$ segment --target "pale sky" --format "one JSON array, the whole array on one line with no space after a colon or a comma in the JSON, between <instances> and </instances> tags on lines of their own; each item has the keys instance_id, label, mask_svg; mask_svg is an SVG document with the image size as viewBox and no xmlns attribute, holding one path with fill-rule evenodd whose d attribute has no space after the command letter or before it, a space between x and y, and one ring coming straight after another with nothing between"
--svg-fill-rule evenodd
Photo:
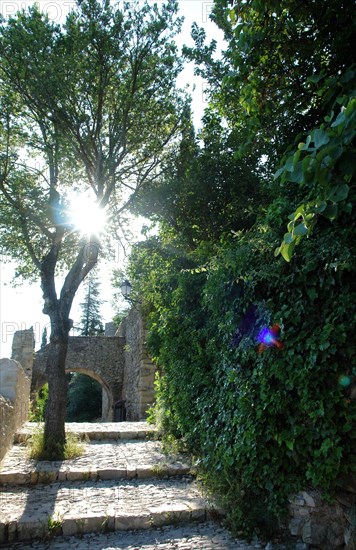
<instances>
[{"instance_id":1,"label":"pale sky","mask_svg":"<svg viewBox=\"0 0 356 550\"><path fill-rule=\"evenodd\" d=\"M15 331L35 327L36 349L40 346L42 332L44 325L49 326L49 318L42 314L42 296L39 282L31 285L27 283L15 288L10 285L15 269L14 263L8 263L0 256L0 357L10 357L11 353L12 337ZM183 44L194 45L190 35L190 29L193 22L204 28L209 42L213 38L222 44L222 33L208 18L213 6L213 1L191 0L179 0L180 12L185 18L182 34L178 37L177 43L180 48ZM118 307L113 307L111 303L113 291L110 284L111 269L116 268L122 268L124 260L123 255L118 253L115 260L109 264L102 263L101 276L101 299L105 301L101 311L104 322L110 322ZM200 125L200 121L205 107L203 94L204 86L202 79L194 76L192 64L184 69L179 81L179 85L189 84L193 100L194 122L197 129ZM48 13L50 18L60 22L74 3L69 0L59 2L48 0L38 0L39 6ZM20 9L33 5L33 1L19 0L0 0L0 12L6 19ZM83 301L83 294L79 291L72 308L71 314L74 324L78 323L80 316L79 304ZM140 240L139 223L132 222L136 227L137 240ZM191 91L192 85L195 85L195 91ZM121 305L125 304L124 300Z\"/></svg>"}]
</instances>

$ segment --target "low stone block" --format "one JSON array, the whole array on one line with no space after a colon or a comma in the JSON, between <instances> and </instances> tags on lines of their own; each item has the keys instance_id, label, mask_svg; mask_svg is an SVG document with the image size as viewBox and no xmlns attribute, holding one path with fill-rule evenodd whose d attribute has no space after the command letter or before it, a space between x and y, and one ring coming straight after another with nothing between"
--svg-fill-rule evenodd
<instances>
[{"instance_id":1,"label":"low stone block","mask_svg":"<svg viewBox=\"0 0 356 550\"><path fill-rule=\"evenodd\" d=\"M120 439L136 439L139 437L138 432L124 431L120 431L119 436Z\"/></svg>"},{"instance_id":2,"label":"low stone block","mask_svg":"<svg viewBox=\"0 0 356 550\"><path fill-rule=\"evenodd\" d=\"M189 473L191 468L187 465L181 464L170 464L172 465L167 465L165 469L166 469L168 475L171 476L176 476L185 475Z\"/></svg>"},{"instance_id":3,"label":"low stone block","mask_svg":"<svg viewBox=\"0 0 356 550\"><path fill-rule=\"evenodd\" d=\"M99 479L103 480L107 480L122 479L127 477L126 474L126 469L107 469L103 470L97 470L97 474Z\"/></svg>"},{"instance_id":4,"label":"low stone block","mask_svg":"<svg viewBox=\"0 0 356 550\"><path fill-rule=\"evenodd\" d=\"M191 513L189 509L186 505L179 503L173 504L164 505L157 507L150 507L149 509L152 519L152 524L157 527L173 523L185 522L191 520Z\"/></svg>"},{"instance_id":5,"label":"low stone block","mask_svg":"<svg viewBox=\"0 0 356 550\"><path fill-rule=\"evenodd\" d=\"M62 531L64 536L69 536L76 535L80 533L80 526L75 518L68 518L64 520L62 526Z\"/></svg>"},{"instance_id":6,"label":"low stone block","mask_svg":"<svg viewBox=\"0 0 356 550\"><path fill-rule=\"evenodd\" d=\"M140 466L136 468L136 474L139 479L145 479L149 478L153 476L153 470L151 466L147 465L148 466Z\"/></svg>"},{"instance_id":7,"label":"low stone block","mask_svg":"<svg viewBox=\"0 0 356 550\"><path fill-rule=\"evenodd\" d=\"M97 531L103 531L105 526L106 520L107 519L105 515L100 515L94 516L87 516L80 519L79 525L81 533L87 533Z\"/></svg>"},{"instance_id":8,"label":"low stone block","mask_svg":"<svg viewBox=\"0 0 356 550\"><path fill-rule=\"evenodd\" d=\"M16 541L17 535L17 523L16 521L12 521L8 523L8 527L7 528L8 532L7 539L8 537L8 542L12 542Z\"/></svg>"},{"instance_id":9,"label":"low stone block","mask_svg":"<svg viewBox=\"0 0 356 550\"><path fill-rule=\"evenodd\" d=\"M17 530L17 537L19 541L24 541L29 540L35 538L43 538L48 531L48 524L37 520L39 521L23 522L18 521ZM56 534L61 535L60 529Z\"/></svg>"},{"instance_id":10,"label":"low stone block","mask_svg":"<svg viewBox=\"0 0 356 550\"><path fill-rule=\"evenodd\" d=\"M68 478L67 477L68 470L60 470L58 473L58 481L64 481Z\"/></svg>"},{"instance_id":11,"label":"low stone block","mask_svg":"<svg viewBox=\"0 0 356 550\"><path fill-rule=\"evenodd\" d=\"M115 530L132 530L147 529L152 526L151 518L149 514L138 515L126 514L120 514L115 517Z\"/></svg>"},{"instance_id":12,"label":"low stone block","mask_svg":"<svg viewBox=\"0 0 356 550\"><path fill-rule=\"evenodd\" d=\"M102 439L106 439L115 440L119 438L119 435L117 431L109 431L104 434L103 435Z\"/></svg>"},{"instance_id":13,"label":"low stone block","mask_svg":"<svg viewBox=\"0 0 356 550\"><path fill-rule=\"evenodd\" d=\"M199 503L192 503L188 505L190 513L191 519L196 520L200 519L201 520L205 521L206 519L206 510L204 505Z\"/></svg>"},{"instance_id":14,"label":"low stone block","mask_svg":"<svg viewBox=\"0 0 356 550\"><path fill-rule=\"evenodd\" d=\"M30 484L33 485L37 484L38 482L38 472L34 471L30 473Z\"/></svg>"},{"instance_id":15,"label":"low stone block","mask_svg":"<svg viewBox=\"0 0 356 550\"><path fill-rule=\"evenodd\" d=\"M136 477L137 475L136 466L134 465L128 465L127 464L126 475L128 479L132 479Z\"/></svg>"},{"instance_id":16,"label":"low stone block","mask_svg":"<svg viewBox=\"0 0 356 550\"><path fill-rule=\"evenodd\" d=\"M69 481L87 481L91 479L93 474L90 470L85 470L81 468L79 469L68 469L65 473L65 479Z\"/></svg>"},{"instance_id":17,"label":"low stone block","mask_svg":"<svg viewBox=\"0 0 356 550\"><path fill-rule=\"evenodd\" d=\"M51 483L57 480L57 471L55 470L51 470L50 468L46 468L37 472L38 476L38 483L42 483L46 484Z\"/></svg>"}]
</instances>

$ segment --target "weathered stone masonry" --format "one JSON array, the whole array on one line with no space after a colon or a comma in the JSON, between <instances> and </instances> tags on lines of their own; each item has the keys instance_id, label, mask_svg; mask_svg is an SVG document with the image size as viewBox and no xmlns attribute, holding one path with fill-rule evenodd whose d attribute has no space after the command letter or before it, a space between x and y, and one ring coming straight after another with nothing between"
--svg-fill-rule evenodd
<instances>
[{"instance_id":1,"label":"weathered stone masonry","mask_svg":"<svg viewBox=\"0 0 356 550\"><path fill-rule=\"evenodd\" d=\"M97 380L103 388L102 421L111 421L115 419L115 403L124 402L126 410L126 420L135 421L145 418L147 409L154 402L154 381L155 367L148 357L145 347L146 330L145 330L140 310L134 306L121 324L115 336L85 337L70 337L66 362L66 371L71 372L77 372L88 375ZM34 360L32 380L32 391L39 388L47 381L46 368L46 363L49 346L37 352Z\"/></svg>"},{"instance_id":2,"label":"weathered stone masonry","mask_svg":"<svg viewBox=\"0 0 356 550\"><path fill-rule=\"evenodd\" d=\"M103 389L103 402L102 419L110 422L113 418L113 407L115 402L122 399L124 368L124 342L123 338L115 337L79 337L69 337L68 350L66 362L66 370L69 372L78 372L90 376L99 382ZM33 369L32 386L32 390L35 390L42 386L47 380L46 371L46 363L50 346L46 346L46 348L36 353Z\"/></svg>"},{"instance_id":3,"label":"weathered stone masonry","mask_svg":"<svg viewBox=\"0 0 356 550\"><path fill-rule=\"evenodd\" d=\"M22 425L27 420L29 408L29 401L32 370L34 339L32 330L16 332L13 340L12 359L5 358L0 360L0 462L12 444L14 434Z\"/></svg>"},{"instance_id":4,"label":"weathered stone masonry","mask_svg":"<svg viewBox=\"0 0 356 550\"><path fill-rule=\"evenodd\" d=\"M117 334L123 338L125 342L124 353L124 362L125 364L123 386L123 399L126 403L127 415L127 420L133 420L145 418L147 410L154 402L154 388L155 366L152 362L147 353L146 345L147 331L140 311L138 307L133 307L121 323L119 328Z\"/></svg>"}]
</instances>

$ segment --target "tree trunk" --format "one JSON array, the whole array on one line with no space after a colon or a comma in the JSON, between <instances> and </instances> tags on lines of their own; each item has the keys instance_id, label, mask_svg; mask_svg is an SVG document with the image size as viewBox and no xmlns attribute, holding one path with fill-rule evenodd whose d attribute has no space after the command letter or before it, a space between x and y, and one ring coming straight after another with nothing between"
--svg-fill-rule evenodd
<instances>
[{"instance_id":1,"label":"tree trunk","mask_svg":"<svg viewBox=\"0 0 356 550\"><path fill-rule=\"evenodd\" d=\"M43 293L44 303L43 313L49 315L51 322L50 348L46 368L48 379L48 387L49 393L45 416L44 446L42 457L49 460L60 460L64 458L65 444L65 426L67 395L67 388L65 372L65 367L68 345L68 337L72 324L69 316L75 294L85 277L95 265L97 261L100 243L94 239L89 241L83 240L81 248L73 264L66 277L58 299L55 284L55 271L63 235L58 228L57 236L50 250L43 260L41 266L41 285Z\"/></svg>"},{"instance_id":2,"label":"tree trunk","mask_svg":"<svg viewBox=\"0 0 356 550\"><path fill-rule=\"evenodd\" d=\"M46 367L48 379L48 385L49 391L45 417L44 446L43 457L48 460L60 460L64 458L65 440L65 425L67 394L67 387L65 375L65 366L68 344L68 335L70 326L68 320L63 320L58 313L54 319L51 315L51 333L49 354Z\"/></svg>"}]
</instances>

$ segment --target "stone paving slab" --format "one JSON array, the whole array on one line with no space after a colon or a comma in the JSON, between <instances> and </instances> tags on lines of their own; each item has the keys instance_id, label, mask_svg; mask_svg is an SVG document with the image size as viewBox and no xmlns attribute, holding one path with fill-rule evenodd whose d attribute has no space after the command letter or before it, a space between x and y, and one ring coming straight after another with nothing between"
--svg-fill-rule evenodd
<instances>
[{"instance_id":1,"label":"stone paving slab","mask_svg":"<svg viewBox=\"0 0 356 550\"><path fill-rule=\"evenodd\" d=\"M42 538L57 526L58 535L75 535L88 532L139 529L147 529L157 526L205 519L211 508L207 501L203 499L196 484L186 479L144 481L140 480L121 481L73 482L63 482L27 487L4 487L0 492L0 543Z\"/></svg>"},{"instance_id":2,"label":"stone paving slab","mask_svg":"<svg viewBox=\"0 0 356 550\"><path fill-rule=\"evenodd\" d=\"M33 542L29 544L17 543L1 547L5 549L10 548L14 550L139 550L254 550L258 549L269 550L306 550L304 543L284 544L263 543L257 541L250 543L244 540L233 538L229 532L218 524L209 522L179 526L165 526L161 528L142 531L135 531L117 532L102 534L85 534L79 539L75 537L57 537L46 542Z\"/></svg>"},{"instance_id":3,"label":"stone paving slab","mask_svg":"<svg viewBox=\"0 0 356 550\"><path fill-rule=\"evenodd\" d=\"M139 439L154 438L157 431L156 427L144 421L139 422L133 422L89 423L66 423L65 428L67 433L73 433L83 437L87 437L91 440L124 439ZM44 424L32 422L26 422L23 427L19 430L15 436L15 443L24 442L29 438L37 427Z\"/></svg>"},{"instance_id":4,"label":"stone paving slab","mask_svg":"<svg viewBox=\"0 0 356 550\"><path fill-rule=\"evenodd\" d=\"M23 445L15 445L8 451L0 467L0 485L7 484L31 484L70 480L75 481L106 479L143 478L187 475L191 469L185 457L176 455L168 457L162 452L161 443L157 441L139 440L100 440L85 444L85 451L83 455L75 459L60 461L38 461L28 458L28 448Z\"/></svg>"}]
</instances>

